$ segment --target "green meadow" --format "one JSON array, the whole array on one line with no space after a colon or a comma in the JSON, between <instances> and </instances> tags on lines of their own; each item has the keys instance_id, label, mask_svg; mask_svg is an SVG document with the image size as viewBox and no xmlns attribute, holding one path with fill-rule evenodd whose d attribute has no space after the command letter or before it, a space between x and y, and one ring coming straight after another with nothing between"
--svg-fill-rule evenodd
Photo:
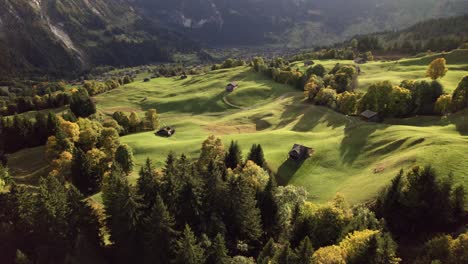
<instances>
[{"instance_id":1,"label":"green meadow","mask_svg":"<svg viewBox=\"0 0 468 264\"><path fill-rule=\"evenodd\" d=\"M448 117L414 117L403 119L389 119L382 123L366 123L355 117L345 116L327 108L313 105L304 101L302 92L286 85L276 83L246 67L239 67L231 69L217 70L183 80L176 78L157 78L144 83L141 76L133 83L95 97L100 114L109 115L116 111L136 112L143 116L146 110L154 108L160 113L161 125L174 126L178 132L171 138L156 137L153 131L124 136L120 140L133 148L137 166L130 180L136 181L139 167L150 157L158 167L162 167L168 153L185 154L191 158L197 157L202 143L210 134L221 138L226 146L233 140L237 140L246 156L252 144L261 144L270 168L275 172L280 183L302 186L306 188L312 201L323 202L330 200L337 193L342 193L350 203L369 202L402 169L408 169L415 165L433 165L443 176L453 172L455 182L463 183L468 189L468 112L457 113ZM426 68L433 57L446 56L449 66L449 72L442 82L447 93L453 91L462 77L468 73L468 50L459 50L450 53L390 62L372 62L361 65L362 74L359 78L359 91L365 91L370 84L377 81L389 80L396 85L405 79L423 79ZM295 142L311 147L316 151L312 157L301 163L292 162L287 159L288 152ZM231 94L225 94L225 85L231 81L237 81L240 87ZM29 153L24 151L12 156L16 158L12 171L19 167L23 156ZM353 63L349 61L332 61L315 61L321 63L329 70L337 63ZM38 170L36 163L34 170L21 172L23 176ZM303 62L298 62L294 66L303 67Z\"/></svg>"}]
</instances>

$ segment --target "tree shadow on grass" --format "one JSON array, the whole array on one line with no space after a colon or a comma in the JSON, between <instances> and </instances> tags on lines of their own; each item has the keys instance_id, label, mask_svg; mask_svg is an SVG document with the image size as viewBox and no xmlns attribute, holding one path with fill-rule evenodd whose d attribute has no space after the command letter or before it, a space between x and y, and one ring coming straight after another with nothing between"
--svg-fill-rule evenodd
<instances>
[{"instance_id":1,"label":"tree shadow on grass","mask_svg":"<svg viewBox=\"0 0 468 264\"><path fill-rule=\"evenodd\" d=\"M149 109L157 109L159 113L173 112L177 112L197 114L201 114L211 112L221 112L226 110L226 106L222 100L224 93L224 91L215 96L207 98L199 97L190 98L182 100L163 102L156 102L146 101L141 104L141 108L145 111Z\"/></svg>"},{"instance_id":2,"label":"tree shadow on grass","mask_svg":"<svg viewBox=\"0 0 468 264\"><path fill-rule=\"evenodd\" d=\"M340 146L340 152L343 163L350 165L354 163L354 162L363 152L369 137L372 134L379 129L382 129L388 127L385 125L374 123L367 123L359 122L352 124L346 125L345 130L345 134Z\"/></svg>"},{"instance_id":3,"label":"tree shadow on grass","mask_svg":"<svg viewBox=\"0 0 468 264\"><path fill-rule=\"evenodd\" d=\"M300 168L304 162L304 160L299 161L295 161L288 158L288 159L283 162L278 169L276 176L277 183L282 186L284 186L288 184L290 180Z\"/></svg>"}]
</instances>

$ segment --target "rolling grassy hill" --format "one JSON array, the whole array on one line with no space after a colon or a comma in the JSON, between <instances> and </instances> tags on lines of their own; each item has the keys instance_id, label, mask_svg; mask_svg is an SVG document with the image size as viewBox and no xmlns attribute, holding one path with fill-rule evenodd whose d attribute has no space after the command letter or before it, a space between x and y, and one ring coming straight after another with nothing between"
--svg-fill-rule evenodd
<instances>
[{"instance_id":1,"label":"rolling grassy hill","mask_svg":"<svg viewBox=\"0 0 468 264\"><path fill-rule=\"evenodd\" d=\"M350 203L369 202L402 168L407 169L415 165L433 165L443 175L453 172L455 182L463 183L468 189L468 151L468 112L458 113L447 118L435 117L415 117L404 119L390 119L378 124L364 122L355 117L344 116L329 109L304 102L302 92L288 86L276 83L252 71L247 66L210 72L204 75L192 76L185 80L177 78L159 78L146 82L142 82L143 75L135 82L96 97L99 112L109 115L116 111L135 111L143 116L146 109L156 108L161 115L161 124L176 126L177 134L171 138L156 137L153 132L134 134L120 138L122 142L130 145L134 151L137 167L143 164L147 157L151 158L157 166L162 166L168 153L185 154L192 158L198 157L202 142L211 134L220 137L227 146L232 139L239 142L245 156L253 143L262 144L269 165L273 171L277 172L280 183L304 186L309 192L310 199L319 202L330 200L337 192L342 193ZM364 91L371 82L390 79L395 85L405 78L423 78L428 57L401 60L397 62L374 62L362 65L363 73L360 77L359 90ZM456 51L456 54L446 54L450 65L449 74L442 81L448 92L454 89L462 76L467 74L468 59L451 63L452 57L466 56L467 51ZM301 164L287 160L287 154L295 142L315 148L315 155ZM227 96L224 91L225 84L234 80L239 82L240 88ZM23 160L28 151L22 151L10 157L19 161ZM24 162L14 162L11 169L13 173L23 166L28 167ZM339 61L320 61L329 69ZM39 169L34 167L31 171L22 171L22 175L28 175ZM136 181L138 168L130 179ZM297 66L304 65L298 61Z\"/></svg>"}]
</instances>

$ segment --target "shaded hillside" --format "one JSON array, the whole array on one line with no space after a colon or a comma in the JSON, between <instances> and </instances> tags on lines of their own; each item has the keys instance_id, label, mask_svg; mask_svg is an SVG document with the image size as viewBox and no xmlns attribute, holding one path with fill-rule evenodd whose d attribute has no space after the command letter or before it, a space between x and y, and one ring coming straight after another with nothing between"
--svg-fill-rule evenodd
<instances>
[{"instance_id":1,"label":"shaded hillside","mask_svg":"<svg viewBox=\"0 0 468 264\"><path fill-rule=\"evenodd\" d=\"M468 42L468 15L458 16L459 17L434 19L419 23L404 30L371 34L367 35L357 36L356 38L359 42L359 49L363 51L370 50L380 50L395 51L407 53L415 53L427 51L449 51L457 48Z\"/></svg>"},{"instance_id":2,"label":"shaded hillside","mask_svg":"<svg viewBox=\"0 0 468 264\"><path fill-rule=\"evenodd\" d=\"M28 72L42 71L62 73L84 69L96 65L134 65L162 61L169 61L173 52L177 51L188 51L197 50L197 46L191 41L174 32L165 29L143 18L134 11L130 1L124 0L97 1L77 0L39 0L35 1L17 0L0 0L0 71L5 74L12 74L19 71Z\"/></svg>"},{"instance_id":3,"label":"shaded hillside","mask_svg":"<svg viewBox=\"0 0 468 264\"><path fill-rule=\"evenodd\" d=\"M399 29L427 19L450 16L465 13L468 7L467 1L457 0L446 0L442 1L430 0L404 0L400 1L386 0L357 0L349 1L341 0L319 1L283 0L240 0L236 1L216 0L135 0L138 5L146 16L183 31L190 36L199 40L215 45L263 44L270 43L286 44L290 47L309 47L315 45L325 45L340 41L357 34L369 33L378 31Z\"/></svg>"}]
</instances>

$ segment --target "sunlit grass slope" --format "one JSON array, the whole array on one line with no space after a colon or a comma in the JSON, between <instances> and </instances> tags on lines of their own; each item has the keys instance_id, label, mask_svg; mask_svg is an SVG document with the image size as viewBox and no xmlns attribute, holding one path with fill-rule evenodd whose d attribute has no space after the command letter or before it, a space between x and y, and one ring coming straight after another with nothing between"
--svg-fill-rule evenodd
<instances>
[{"instance_id":1,"label":"sunlit grass slope","mask_svg":"<svg viewBox=\"0 0 468 264\"><path fill-rule=\"evenodd\" d=\"M271 169L276 173L280 184L292 184L306 187L312 201L323 202L332 198L337 192L341 193L352 203L369 202L402 168L407 169L415 165L433 165L443 176L453 172L455 181L468 187L468 112L458 113L447 118L435 117L415 117L404 119L390 119L381 124L367 123L355 117L347 117L327 108L312 105L304 101L302 92L288 86L276 83L259 74L252 72L247 66L230 69L219 70L181 80L177 78L157 78L144 83L141 75L135 82L100 95L96 97L99 112L110 116L114 111L135 112L143 116L146 109L156 108L161 115L161 124L175 126L177 133L171 138L156 137L153 132L140 133L122 137L121 141L130 145L134 151L137 167L131 178L134 183L139 168L149 156L159 168L163 166L167 153L185 154L192 158L197 158L202 143L211 133L221 138L226 146L233 140L238 140L245 156L252 144L261 144ZM423 78L427 63L434 57L404 59L397 62L372 62L361 66L363 73L359 78L359 90L364 91L372 82L390 79L395 85L404 79ZM10 167L15 177L26 183L33 183L45 168L46 164L42 159L43 148L22 151L10 156ZM448 91L453 90L463 75L467 74L468 57L466 50L446 54L449 64L449 73L442 81ZM315 149L315 155L302 163L287 161L287 154L295 142ZM240 87L231 94L225 94L225 85L232 81L237 81ZM337 61L317 61L330 70Z\"/></svg>"},{"instance_id":2,"label":"sunlit grass slope","mask_svg":"<svg viewBox=\"0 0 468 264\"><path fill-rule=\"evenodd\" d=\"M140 81L97 97L99 111L110 114L117 110L139 112L142 116L145 109L156 107L161 114L162 124L175 126L178 132L171 138L156 137L152 132L134 134L123 137L122 141L132 146L139 167L148 156L158 166L162 166L167 154L172 151L178 154L184 153L192 158L197 158L203 140L212 134L221 137L226 146L232 140L239 141L245 156L252 143L262 144L270 167L277 173L280 183L304 186L309 192L311 200L321 202L329 200L339 191L352 203L368 201L397 174L401 168L406 169L418 164L432 164L443 175L453 172L456 180L468 187L466 175L468 168L468 126L467 113L459 113L448 118L428 117L389 120L381 124L365 123L354 117L348 117L328 109L303 102L302 93L290 87L279 85L251 72L246 66L233 69L216 71L200 76L190 76L186 81L175 78L158 78L146 83ZM301 164L287 161L287 153L295 142L315 148L315 155ZM241 88L226 97L231 104L239 105L241 109L230 107L223 100L225 83L238 80ZM383 75L390 74L376 62L365 66ZM401 71L406 67L412 72L411 66L399 66ZM327 67L332 66L335 62L325 62ZM394 71L396 78L405 79ZM137 174L133 173L132 180L136 179ZM367 80L362 76L361 84ZM419 71L424 72L423 66Z\"/></svg>"}]
</instances>

